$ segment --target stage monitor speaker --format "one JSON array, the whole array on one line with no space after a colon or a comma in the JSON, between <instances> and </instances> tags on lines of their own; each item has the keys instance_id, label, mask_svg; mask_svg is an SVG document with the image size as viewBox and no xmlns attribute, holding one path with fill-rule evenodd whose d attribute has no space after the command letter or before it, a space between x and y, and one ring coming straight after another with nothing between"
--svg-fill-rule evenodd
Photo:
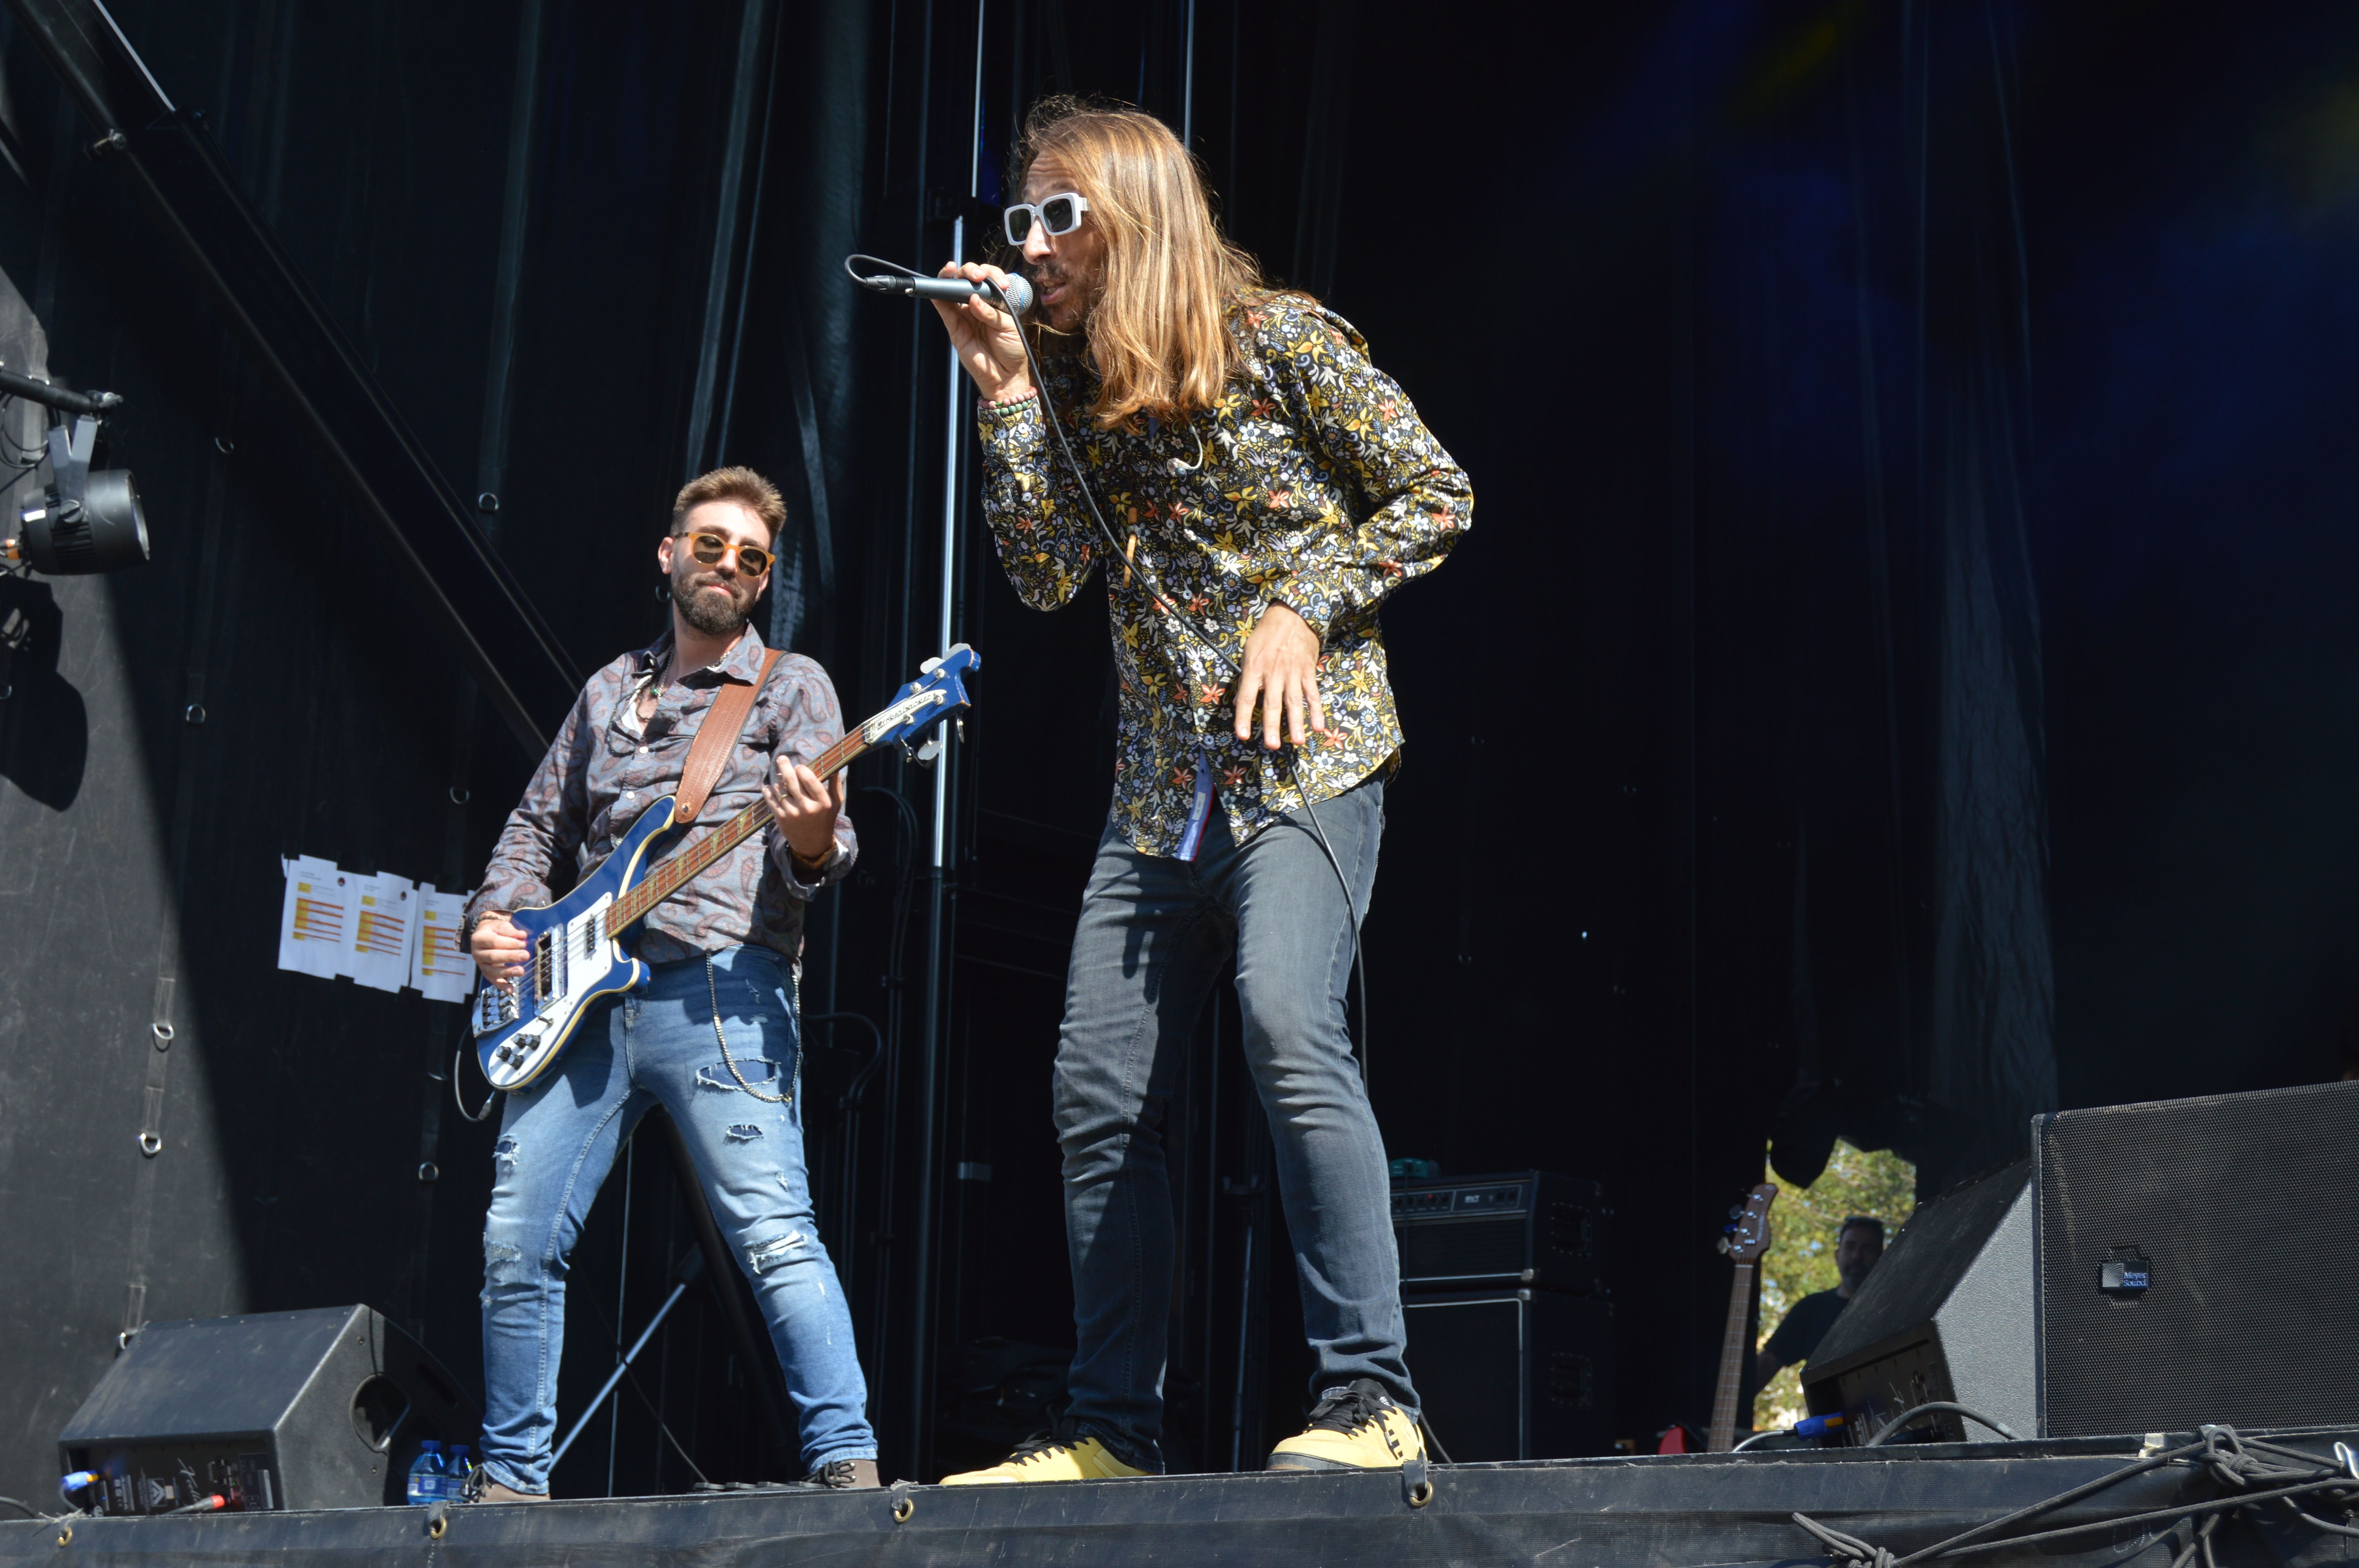
<instances>
[{"instance_id":1,"label":"stage monitor speaker","mask_svg":"<svg viewBox=\"0 0 2359 1568\"><path fill-rule=\"evenodd\" d=\"M1582 1295L1607 1296L1605 1224L1610 1216L1598 1184L1544 1172L1524 1171L1485 1175L1397 1180L1391 1184L1391 1212L1405 1292L1456 1292L1529 1286Z\"/></svg>"},{"instance_id":2,"label":"stage monitor speaker","mask_svg":"<svg viewBox=\"0 0 2359 1568\"><path fill-rule=\"evenodd\" d=\"M1611 1451L1614 1411L1613 1304L1608 1301L1526 1289L1408 1296L1405 1300L1410 1373L1434 1432L1454 1462L1470 1462L1583 1456Z\"/></svg>"},{"instance_id":3,"label":"stage monitor speaker","mask_svg":"<svg viewBox=\"0 0 2359 1568\"><path fill-rule=\"evenodd\" d=\"M98 1513L164 1513L219 1493L234 1510L349 1508L404 1502L408 1467L424 1440L473 1444L481 1417L461 1385L408 1335L368 1306L355 1306L151 1324L135 1336L58 1439L61 1473L91 1469L103 1478L90 1497Z\"/></svg>"},{"instance_id":4,"label":"stage monitor speaker","mask_svg":"<svg viewBox=\"0 0 2359 1568\"><path fill-rule=\"evenodd\" d=\"M2359 1249L2351 1244L2350 1206L2359 1178L2359 1082L2068 1111L2035 1119L2039 1355L2043 1430L2053 1436L2189 1430L2206 1421L2247 1426L2338 1424L2359 1419Z\"/></svg>"},{"instance_id":5,"label":"stage monitor speaker","mask_svg":"<svg viewBox=\"0 0 2359 1568\"><path fill-rule=\"evenodd\" d=\"M1916 1211L1822 1339L1801 1374L1806 1400L1814 1415L1843 1411L1848 1442L1863 1443L1893 1419L1919 1403L1953 1400L2005 1423L2020 1437L2038 1432L2031 1164L2027 1159L1983 1174ZM1923 1419L1920 1440L1993 1441L1997 1435L1947 1413Z\"/></svg>"}]
</instances>

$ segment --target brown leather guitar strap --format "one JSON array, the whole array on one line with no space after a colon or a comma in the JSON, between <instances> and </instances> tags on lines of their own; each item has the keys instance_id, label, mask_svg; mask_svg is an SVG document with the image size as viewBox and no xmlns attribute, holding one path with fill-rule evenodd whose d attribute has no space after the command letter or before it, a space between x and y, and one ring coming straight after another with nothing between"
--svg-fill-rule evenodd
<instances>
[{"instance_id":1,"label":"brown leather guitar strap","mask_svg":"<svg viewBox=\"0 0 2359 1568\"><path fill-rule=\"evenodd\" d=\"M756 676L751 683L729 682L722 688L700 723L685 762L680 783L675 793L675 824L683 827L696 822L753 710L758 694L781 654L781 650L768 649Z\"/></svg>"}]
</instances>

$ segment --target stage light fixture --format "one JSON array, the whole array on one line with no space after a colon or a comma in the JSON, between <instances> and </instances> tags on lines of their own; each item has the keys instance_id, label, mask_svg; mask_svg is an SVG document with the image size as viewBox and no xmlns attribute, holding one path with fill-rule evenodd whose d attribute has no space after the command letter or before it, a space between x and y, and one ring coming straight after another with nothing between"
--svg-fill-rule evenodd
<instances>
[{"instance_id":1,"label":"stage light fixture","mask_svg":"<svg viewBox=\"0 0 2359 1568\"><path fill-rule=\"evenodd\" d=\"M47 575L85 575L115 571L144 563L150 557L150 539L134 476L128 470L90 470L103 414L121 405L121 397L110 393L75 394L33 379L0 370L0 394L20 395L47 406L60 416L47 434L52 481L41 498L20 509L16 536L0 542L0 557ZM70 429L65 416L74 416Z\"/></svg>"}]
</instances>

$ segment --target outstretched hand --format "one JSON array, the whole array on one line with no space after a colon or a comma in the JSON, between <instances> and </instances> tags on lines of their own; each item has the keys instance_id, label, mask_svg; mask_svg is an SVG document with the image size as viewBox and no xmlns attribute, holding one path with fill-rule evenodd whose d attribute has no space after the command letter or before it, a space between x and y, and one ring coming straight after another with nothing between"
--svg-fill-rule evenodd
<instances>
[{"instance_id":1,"label":"outstretched hand","mask_svg":"<svg viewBox=\"0 0 2359 1568\"><path fill-rule=\"evenodd\" d=\"M1266 610L1248 640L1234 697L1236 740L1246 742L1251 739L1255 708L1259 703L1263 746L1274 752L1281 745L1281 713L1292 744L1306 744L1312 731L1324 731L1326 728L1317 681L1321 642L1305 621L1288 605L1274 602Z\"/></svg>"},{"instance_id":2,"label":"outstretched hand","mask_svg":"<svg viewBox=\"0 0 2359 1568\"><path fill-rule=\"evenodd\" d=\"M944 323L961 363L985 398L994 402L1017 400L1030 393L1031 384L1019 326L1012 316L977 297L962 301L932 301ZM939 276L1006 287L1009 276L999 267L977 263L946 263Z\"/></svg>"}]
</instances>

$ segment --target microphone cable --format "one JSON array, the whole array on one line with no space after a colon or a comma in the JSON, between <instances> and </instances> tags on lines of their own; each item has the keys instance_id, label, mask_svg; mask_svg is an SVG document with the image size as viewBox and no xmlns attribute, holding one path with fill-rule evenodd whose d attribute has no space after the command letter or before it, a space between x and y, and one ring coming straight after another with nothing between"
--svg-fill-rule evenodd
<instances>
[{"instance_id":1,"label":"microphone cable","mask_svg":"<svg viewBox=\"0 0 2359 1568\"><path fill-rule=\"evenodd\" d=\"M1204 625L1180 611L1145 563L1125 553L1121 541L1103 516L1069 439L1023 323L995 285L978 286L1015 324L1034 389L1098 532L1112 552L1104 566L1112 590L1112 560L1124 560L1126 569L1136 571L1152 604L1193 639L1230 676L1233 691L1242 671ZM1369 1013L1361 928L1362 915L1350 881L1319 821L1308 791L1298 783L1309 824L1340 885L1353 929L1352 975L1359 999L1360 1026L1355 1037L1347 1025L1364 1089L1369 1078L1368 1041ZM915 278L926 276L906 266L863 254L846 257L843 267L857 284L869 287L870 280L852 269L854 261L875 264L900 276ZM1295 771L1290 760L1285 766L1288 776ZM1297 750L1289 741L1281 750Z\"/></svg>"}]
</instances>

